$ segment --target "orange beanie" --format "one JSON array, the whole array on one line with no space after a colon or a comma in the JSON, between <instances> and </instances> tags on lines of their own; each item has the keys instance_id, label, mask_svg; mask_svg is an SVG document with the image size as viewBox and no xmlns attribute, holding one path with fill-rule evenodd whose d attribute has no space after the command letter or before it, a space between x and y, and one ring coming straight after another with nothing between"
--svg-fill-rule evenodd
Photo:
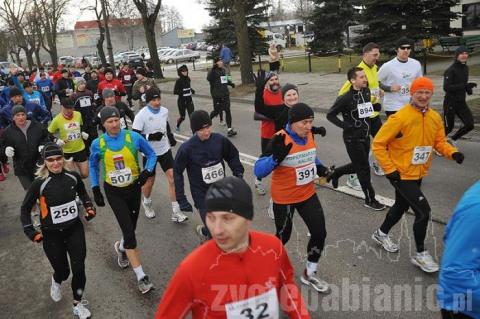
<instances>
[{"instance_id":1,"label":"orange beanie","mask_svg":"<svg viewBox=\"0 0 480 319\"><path fill-rule=\"evenodd\" d=\"M419 77L412 82L410 89L410 94L413 95L417 90L421 89L425 89L429 90L433 92L434 90L434 85L433 81L429 78L425 77Z\"/></svg>"}]
</instances>

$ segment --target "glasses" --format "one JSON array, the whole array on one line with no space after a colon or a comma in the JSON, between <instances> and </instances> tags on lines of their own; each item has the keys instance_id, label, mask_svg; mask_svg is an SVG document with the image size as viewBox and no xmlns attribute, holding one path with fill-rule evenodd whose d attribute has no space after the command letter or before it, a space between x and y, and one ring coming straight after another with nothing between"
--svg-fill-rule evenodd
<instances>
[{"instance_id":1,"label":"glasses","mask_svg":"<svg viewBox=\"0 0 480 319\"><path fill-rule=\"evenodd\" d=\"M63 157L61 156L57 156L59 157L52 157L54 158L50 157L45 159L45 161L49 162L47 163L59 162L63 161Z\"/></svg>"},{"instance_id":2,"label":"glasses","mask_svg":"<svg viewBox=\"0 0 480 319\"><path fill-rule=\"evenodd\" d=\"M411 47L409 46L400 46L399 48L402 50L411 50Z\"/></svg>"}]
</instances>

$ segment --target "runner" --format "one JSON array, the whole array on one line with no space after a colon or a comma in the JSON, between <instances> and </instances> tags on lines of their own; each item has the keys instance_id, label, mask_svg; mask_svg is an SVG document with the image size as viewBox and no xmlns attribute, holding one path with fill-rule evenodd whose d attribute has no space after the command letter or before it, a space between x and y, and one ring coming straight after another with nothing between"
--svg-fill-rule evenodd
<instances>
[{"instance_id":1,"label":"runner","mask_svg":"<svg viewBox=\"0 0 480 319\"><path fill-rule=\"evenodd\" d=\"M119 112L120 116L120 124L122 129L129 129L127 118L128 117L133 124L135 117L133 110L128 107L124 102L116 100L115 92L111 89L103 89L102 95L104 104L97 109L98 115L96 119L96 122L101 128L104 132L104 128L101 126L100 115L101 109L106 106L116 107Z\"/></svg>"},{"instance_id":2,"label":"runner","mask_svg":"<svg viewBox=\"0 0 480 319\"><path fill-rule=\"evenodd\" d=\"M54 88L54 84L53 83L48 76L43 70L39 74L39 78L35 82L36 85L39 91L41 92L44 99L47 110L51 113L51 111L53 100L52 92Z\"/></svg>"},{"instance_id":3,"label":"runner","mask_svg":"<svg viewBox=\"0 0 480 319\"><path fill-rule=\"evenodd\" d=\"M139 100L139 107L140 109L144 107L145 105L145 91L149 89L150 88L157 87L155 83L154 79L150 78L147 77L147 71L143 68L138 68L136 71L136 77L137 79L133 85L132 90L132 98L135 100Z\"/></svg>"},{"instance_id":4,"label":"runner","mask_svg":"<svg viewBox=\"0 0 480 319\"><path fill-rule=\"evenodd\" d=\"M10 97L10 102L0 110L0 121L2 121L3 125L6 126L12 123L13 119L12 111L14 106L18 105L22 105L25 109L27 116L28 120L34 120L42 124L46 125L50 119L50 113L46 109L35 103L27 102L23 99L21 91L16 88L12 88L9 93Z\"/></svg>"},{"instance_id":5,"label":"runner","mask_svg":"<svg viewBox=\"0 0 480 319\"><path fill-rule=\"evenodd\" d=\"M375 197L375 192L371 182L370 167L368 159L370 148L370 129L371 117L375 111L379 111L381 107L379 103L371 104L371 90L367 87L368 83L367 77L364 70L359 67L354 67L348 71L347 76L351 84L349 91L337 98L334 104L327 114L327 119L335 125L343 129L343 138L351 163L336 168L327 176L327 181L331 181L334 188L338 188L338 180L342 175L356 173L360 182L361 188L365 196L365 207L375 210L384 210L386 206L378 202ZM344 120L342 121L337 117L340 112Z\"/></svg>"},{"instance_id":6,"label":"runner","mask_svg":"<svg viewBox=\"0 0 480 319\"><path fill-rule=\"evenodd\" d=\"M403 215L410 207L415 212L415 219L413 229L417 252L411 259L412 263L426 272L437 272L439 267L430 254L425 248L424 243L431 210L428 202L421 190L422 179L427 175L432 159L433 148L450 159L455 160L459 165L464 161L464 155L446 141L442 119L440 115L430 107L430 101L434 91L433 81L425 77L421 77L414 80L409 90L411 97L411 103L408 103L394 115L392 115L379 131L374 139L372 148L388 179L395 189L395 202L388 212L382 225L372 234L372 239L382 246L388 252L397 252L399 248L396 244L392 242L388 234L393 227L399 222Z\"/></svg>"},{"instance_id":7,"label":"runner","mask_svg":"<svg viewBox=\"0 0 480 319\"><path fill-rule=\"evenodd\" d=\"M230 176L213 183L207 193L205 202L207 214L206 222L213 238L196 249L181 262L167 287L156 312L155 319L172 318L184 318L191 315L192 319L209 318L280 318L281 311L286 313L289 318L311 318L294 279L294 271L285 249L278 239L271 235L249 230L254 213L253 212L252 192L246 182L239 178Z\"/></svg>"},{"instance_id":8,"label":"runner","mask_svg":"<svg viewBox=\"0 0 480 319\"><path fill-rule=\"evenodd\" d=\"M43 249L54 271L51 281L50 295L53 301L58 302L62 299L61 283L68 279L71 267L72 277L71 287L73 294L73 314L81 319L91 318L91 313L84 305L82 298L85 288L86 280L85 269L86 247L84 228L80 219L79 208L76 201L76 196L78 195L85 209L85 219L90 220L96 216L95 208L92 204L81 178L78 173L67 170L61 148L53 143L47 143L43 149L42 154L44 162L37 172L37 177L27 191L21 207L21 220L24 231L28 238L34 242L39 243L43 241ZM41 213L41 232L33 227L29 213L38 200L40 201ZM68 261L67 254L70 260L70 266ZM39 271L44 272L45 268Z\"/></svg>"},{"instance_id":9,"label":"runner","mask_svg":"<svg viewBox=\"0 0 480 319\"><path fill-rule=\"evenodd\" d=\"M480 220L480 180L466 191L456 208L445 229L444 241L445 247L443 254L439 279L439 287L437 291L437 299L444 319L467 319L480 318L480 284L478 276L478 271L480 256L480 251L477 246L480 241L480 234L479 230Z\"/></svg>"},{"instance_id":10,"label":"runner","mask_svg":"<svg viewBox=\"0 0 480 319\"><path fill-rule=\"evenodd\" d=\"M183 65L179 67L177 72L179 77L176 81L174 88L174 94L178 96L177 103L180 116L177 121L176 126L176 131L180 133L180 127L181 123L185 120L186 110L188 113L189 118L194 110L194 106L192 96L196 92L191 87L191 80L188 74L188 69L186 65Z\"/></svg>"},{"instance_id":11,"label":"runner","mask_svg":"<svg viewBox=\"0 0 480 319\"><path fill-rule=\"evenodd\" d=\"M210 84L210 89L211 95L213 99L214 109L210 114L210 118L214 119L213 118L225 111L226 115L226 123L228 128L227 135L228 137L232 137L238 134L232 127L232 119L230 107L230 95L228 87L229 84L233 89L236 85L231 81L230 77L226 75L224 66L223 62L221 58L215 58L213 68L208 72L207 79Z\"/></svg>"},{"instance_id":12,"label":"runner","mask_svg":"<svg viewBox=\"0 0 480 319\"><path fill-rule=\"evenodd\" d=\"M477 83L468 83L469 73L469 69L467 65L468 56L468 48L464 46L459 46L455 52L455 62L444 72L444 82L443 87L446 94L444 101L444 115L445 131L446 135L450 134L453 131L455 122L455 114L459 117L463 124L461 128L458 129L456 133L452 135L449 141L456 147L456 141L469 132L474 129L474 121L472 113L466 102L466 94L472 95L472 89L477 87Z\"/></svg>"},{"instance_id":13,"label":"runner","mask_svg":"<svg viewBox=\"0 0 480 319\"><path fill-rule=\"evenodd\" d=\"M122 96L124 96L127 94L125 88L120 80L114 78L114 73L112 69L110 68L105 68L104 74L105 78L104 80L99 82L97 90L97 92L100 96L104 90L105 89L110 89L114 91L116 101L120 103Z\"/></svg>"},{"instance_id":14,"label":"runner","mask_svg":"<svg viewBox=\"0 0 480 319\"><path fill-rule=\"evenodd\" d=\"M128 63L124 63L122 69L119 71L118 76L122 83L125 88L127 96L127 100L128 104L131 109L133 108L132 99L132 86L134 83L136 79L135 73L133 69L129 67Z\"/></svg>"},{"instance_id":15,"label":"runner","mask_svg":"<svg viewBox=\"0 0 480 319\"><path fill-rule=\"evenodd\" d=\"M70 97L74 92L74 83L70 76L69 72L66 68L62 68L60 72L62 77L55 81L55 92L58 97L60 101L65 98Z\"/></svg>"},{"instance_id":16,"label":"runner","mask_svg":"<svg viewBox=\"0 0 480 319\"><path fill-rule=\"evenodd\" d=\"M308 243L307 250L308 256L306 266L301 277L301 282L313 288L318 292L327 292L329 284L315 276L320 257L323 250L326 236L325 221L323 210L315 191L314 179L317 173L321 176L325 175L326 170L316 156L316 147L311 129L314 116L313 110L307 105L303 103L298 103L289 109L289 122L285 128L276 133L264 154L255 163L254 172L257 177L264 177L272 173L271 190L276 229L276 235L285 244L289 241L293 225L293 214L295 208L307 226L311 236Z\"/></svg>"},{"instance_id":17,"label":"runner","mask_svg":"<svg viewBox=\"0 0 480 319\"><path fill-rule=\"evenodd\" d=\"M58 115L54 117L48 128L49 133L53 135L56 134L59 136L52 138L58 146L62 147L64 153L65 159L72 159L72 163L67 164L68 169L73 171L75 165L78 169L81 177L84 178L88 177L89 171L87 159L88 159L84 141L88 139L89 135L84 129L81 113L74 111L75 103L71 98L66 98L61 101L61 111Z\"/></svg>"},{"instance_id":18,"label":"runner","mask_svg":"<svg viewBox=\"0 0 480 319\"><path fill-rule=\"evenodd\" d=\"M131 264L137 279L139 291L144 294L150 291L153 286L149 278L144 272L140 260L139 251L135 234L140 207L141 195L141 188L152 174L156 160L155 152L144 138L137 133L126 130L120 128L120 115L117 109L106 105L100 112L102 125L106 128L106 132L92 142L89 163L91 172L90 179L95 201L99 207L105 206L104 199L100 189L99 183L100 163L102 167L102 178L104 182L104 190L110 206L114 213L122 232L122 239L115 242L114 247L117 254L117 261L120 268L126 268ZM141 173L138 163L138 152L142 152L147 158L146 168Z\"/></svg>"},{"instance_id":19,"label":"runner","mask_svg":"<svg viewBox=\"0 0 480 319\"><path fill-rule=\"evenodd\" d=\"M94 99L96 106L101 105L102 102L101 97L97 92L98 92L98 86L99 82L98 75L96 70L93 70L91 73L91 78L88 80L87 81L86 88L91 91L94 95Z\"/></svg>"},{"instance_id":20,"label":"runner","mask_svg":"<svg viewBox=\"0 0 480 319\"><path fill-rule=\"evenodd\" d=\"M148 142L156 154L156 159L155 166L150 177L142 188L142 192L144 196L143 203L145 214L148 218L154 218L155 214L151 197L152 190L155 180L155 173L156 163L159 163L167 178L169 195L172 207L171 221L180 223L185 221L189 218L181 212L180 207L176 199L173 172L173 159L172 152L170 148L176 145L176 141L170 129L168 121L168 109L161 105L161 93L158 88L154 87L146 91L145 96L147 105L138 112L133 123L132 129L143 136ZM144 158L144 167L146 163L146 158Z\"/></svg>"},{"instance_id":21,"label":"runner","mask_svg":"<svg viewBox=\"0 0 480 319\"><path fill-rule=\"evenodd\" d=\"M413 41L407 38L403 37L397 41L396 50L397 54L396 57L382 65L378 72L378 79L380 82L380 88L385 91L383 103L384 109L387 116L392 115L410 101L409 89L413 80L422 76L421 64L416 60L409 57L413 46Z\"/></svg>"},{"instance_id":22,"label":"runner","mask_svg":"<svg viewBox=\"0 0 480 319\"><path fill-rule=\"evenodd\" d=\"M239 152L230 140L217 133L213 133L211 128L212 122L207 112L203 110L198 110L193 112L190 118L190 122L193 136L180 146L176 154L174 166L174 174L176 198L180 206L183 211L192 211L191 206L185 195L183 173L186 168L192 197L195 205L200 214L202 221L205 225L205 198L209 185L225 176L225 161L231 169L233 175L242 178L244 173L244 169L240 161ZM208 230L204 225L199 225L196 230L200 238L204 240L210 237Z\"/></svg>"},{"instance_id":23,"label":"runner","mask_svg":"<svg viewBox=\"0 0 480 319\"><path fill-rule=\"evenodd\" d=\"M88 157L90 150L90 146L93 140L98 137L98 134L96 124L96 108L94 100L94 95L92 91L86 89L86 82L83 78L79 78L77 82L77 90L71 97L75 104L75 110L80 113L82 117L83 127L83 131L87 133L88 137L85 141L86 151Z\"/></svg>"}]
</instances>

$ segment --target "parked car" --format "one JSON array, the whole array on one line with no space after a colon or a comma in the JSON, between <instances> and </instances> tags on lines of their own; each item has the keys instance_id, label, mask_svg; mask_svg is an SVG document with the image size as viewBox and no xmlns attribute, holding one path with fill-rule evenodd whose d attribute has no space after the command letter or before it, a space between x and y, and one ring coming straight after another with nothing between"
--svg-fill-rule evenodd
<instances>
[{"instance_id":1,"label":"parked car","mask_svg":"<svg viewBox=\"0 0 480 319\"><path fill-rule=\"evenodd\" d=\"M192 61L200 59L200 53L187 49L179 49L175 51L174 50L171 54L161 57L161 61L168 64L171 63L179 62Z\"/></svg>"},{"instance_id":2,"label":"parked car","mask_svg":"<svg viewBox=\"0 0 480 319\"><path fill-rule=\"evenodd\" d=\"M144 67L144 63L142 58L140 54L134 53L136 54L127 54L126 57L128 63L130 67L135 68L140 67Z\"/></svg>"},{"instance_id":3,"label":"parked car","mask_svg":"<svg viewBox=\"0 0 480 319\"><path fill-rule=\"evenodd\" d=\"M163 57L176 51L176 49L168 48L166 49L162 49L157 51L160 59Z\"/></svg>"},{"instance_id":4,"label":"parked car","mask_svg":"<svg viewBox=\"0 0 480 319\"><path fill-rule=\"evenodd\" d=\"M23 72L24 70L15 63L7 61L0 61L0 68L1 72L5 74L9 74L10 72L10 68L16 68L19 70L17 71Z\"/></svg>"},{"instance_id":5,"label":"parked car","mask_svg":"<svg viewBox=\"0 0 480 319\"><path fill-rule=\"evenodd\" d=\"M202 41L200 42L198 42L197 45L196 50L206 51L207 50L207 46L206 42Z\"/></svg>"},{"instance_id":6,"label":"parked car","mask_svg":"<svg viewBox=\"0 0 480 319\"><path fill-rule=\"evenodd\" d=\"M75 60L75 58L71 56L60 56L59 59L58 63L67 66L67 67L74 66Z\"/></svg>"}]
</instances>

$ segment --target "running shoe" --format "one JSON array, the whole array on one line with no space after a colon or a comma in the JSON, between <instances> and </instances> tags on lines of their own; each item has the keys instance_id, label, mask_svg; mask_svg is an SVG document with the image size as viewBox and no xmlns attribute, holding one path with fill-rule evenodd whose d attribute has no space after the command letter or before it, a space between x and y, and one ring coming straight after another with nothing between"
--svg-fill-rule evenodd
<instances>
[{"instance_id":1,"label":"running shoe","mask_svg":"<svg viewBox=\"0 0 480 319\"><path fill-rule=\"evenodd\" d=\"M51 282L52 280L51 284L50 295L52 299L55 302L59 302L62 298L61 285L62 284L56 283L52 275Z\"/></svg>"},{"instance_id":2,"label":"running shoe","mask_svg":"<svg viewBox=\"0 0 480 319\"><path fill-rule=\"evenodd\" d=\"M188 216L187 216L181 212L179 208L177 209L179 210L173 210L171 217L172 222L182 223L183 222L187 220L188 220Z\"/></svg>"},{"instance_id":3,"label":"running shoe","mask_svg":"<svg viewBox=\"0 0 480 319\"><path fill-rule=\"evenodd\" d=\"M268 210L267 208L267 214L269 218L273 220L275 219L274 214L273 206L273 202L272 198L270 198Z\"/></svg>"},{"instance_id":4,"label":"running shoe","mask_svg":"<svg viewBox=\"0 0 480 319\"><path fill-rule=\"evenodd\" d=\"M180 127L177 126L176 128L176 132L179 133L180 133Z\"/></svg>"},{"instance_id":5,"label":"running shoe","mask_svg":"<svg viewBox=\"0 0 480 319\"><path fill-rule=\"evenodd\" d=\"M411 262L415 265L421 268L424 272L429 273L431 273L439 271L439 265L435 262L433 258L429 253L428 251L424 251L419 253L418 252L413 256L411 258Z\"/></svg>"},{"instance_id":6,"label":"running shoe","mask_svg":"<svg viewBox=\"0 0 480 319\"><path fill-rule=\"evenodd\" d=\"M365 201L364 206L368 208L370 208L376 211L380 211L385 209L387 207L383 204L382 204L375 199L374 199L370 201Z\"/></svg>"},{"instance_id":7,"label":"running shoe","mask_svg":"<svg viewBox=\"0 0 480 319\"><path fill-rule=\"evenodd\" d=\"M372 164L373 169L375 174L378 176L384 176L385 174L383 170L380 166L375 160Z\"/></svg>"},{"instance_id":8,"label":"running shoe","mask_svg":"<svg viewBox=\"0 0 480 319\"><path fill-rule=\"evenodd\" d=\"M76 304L78 305L73 306L73 314L81 319L86 319L91 318L91 314L89 310L85 307L88 303L88 301L87 300L83 300L80 302Z\"/></svg>"},{"instance_id":9,"label":"running shoe","mask_svg":"<svg viewBox=\"0 0 480 319\"><path fill-rule=\"evenodd\" d=\"M154 210L153 207L152 200L146 200L144 199L142 203L145 213L146 217L150 219L155 218L156 215Z\"/></svg>"},{"instance_id":10,"label":"running shoe","mask_svg":"<svg viewBox=\"0 0 480 319\"><path fill-rule=\"evenodd\" d=\"M153 284L150 281L148 276L147 275L142 278L142 279L138 281L138 286L139 290L142 294L146 294L147 293L153 288Z\"/></svg>"},{"instance_id":11,"label":"running shoe","mask_svg":"<svg viewBox=\"0 0 480 319\"><path fill-rule=\"evenodd\" d=\"M350 174L347 179L346 185L351 188L357 191L362 191L362 189L360 183L356 174ZM332 183L333 185L333 182Z\"/></svg>"},{"instance_id":12,"label":"running shoe","mask_svg":"<svg viewBox=\"0 0 480 319\"><path fill-rule=\"evenodd\" d=\"M6 181L4 180L6 179L4 173L0 171L0 182L2 181Z\"/></svg>"},{"instance_id":13,"label":"running shoe","mask_svg":"<svg viewBox=\"0 0 480 319\"><path fill-rule=\"evenodd\" d=\"M224 121L220 121L219 125L220 124L222 126L226 126L226 122Z\"/></svg>"},{"instance_id":14,"label":"running shoe","mask_svg":"<svg viewBox=\"0 0 480 319\"><path fill-rule=\"evenodd\" d=\"M227 135L228 137L232 137L238 134L237 133L233 128L229 128L231 129L228 129Z\"/></svg>"},{"instance_id":15,"label":"running shoe","mask_svg":"<svg viewBox=\"0 0 480 319\"><path fill-rule=\"evenodd\" d=\"M201 225L197 225L196 228L196 233L199 238L202 244L203 243L205 242L210 239L208 237L204 232L204 227L206 226Z\"/></svg>"},{"instance_id":16,"label":"running shoe","mask_svg":"<svg viewBox=\"0 0 480 319\"><path fill-rule=\"evenodd\" d=\"M129 261L125 251L121 251L120 248L120 241L116 241L114 245L115 250L117 254L117 262L120 268L124 269L128 267L129 265Z\"/></svg>"},{"instance_id":17,"label":"running shoe","mask_svg":"<svg viewBox=\"0 0 480 319\"><path fill-rule=\"evenodd\" d=\"M325 281L315 276L307 276L306 270L305 269L300 279L302 283L306 285L311 287L318 292L323 293L328 291L329 289L329 284Z\"/></svg>"},{"instance_id":18,"label":"running shoe","mask_svg":"<svg viewBox=\"0 0 480 319\"><path fill-rule=\"evenodd\" d=\"M457 142L451 138L447 138L448 143L449 143L456 148L458 148Z\"/></svg>"},{"instance_id":19,"label":"running shoe","mask_svg":"<svg viewBox=\"0 0 480 319\"><path fill-rule=\"evenodd\" d=\"M258 195L262 195L262 196L266 194L266 191L261 180L255 179L255 188L258 194Z\"/></svg>"},{"instance_id":20,"label":"running shoe","mask_svg":"<svg viewBox=\"0 0 480 319\"><path fill-rule=\"evenodd\" d=\"M393 253L398 252L399 248L397 244L393 243L388 235L381 235L377 229L372 235L372 239L380 245L388 252L389 252Z\"/></svg>"}]
</instances>

